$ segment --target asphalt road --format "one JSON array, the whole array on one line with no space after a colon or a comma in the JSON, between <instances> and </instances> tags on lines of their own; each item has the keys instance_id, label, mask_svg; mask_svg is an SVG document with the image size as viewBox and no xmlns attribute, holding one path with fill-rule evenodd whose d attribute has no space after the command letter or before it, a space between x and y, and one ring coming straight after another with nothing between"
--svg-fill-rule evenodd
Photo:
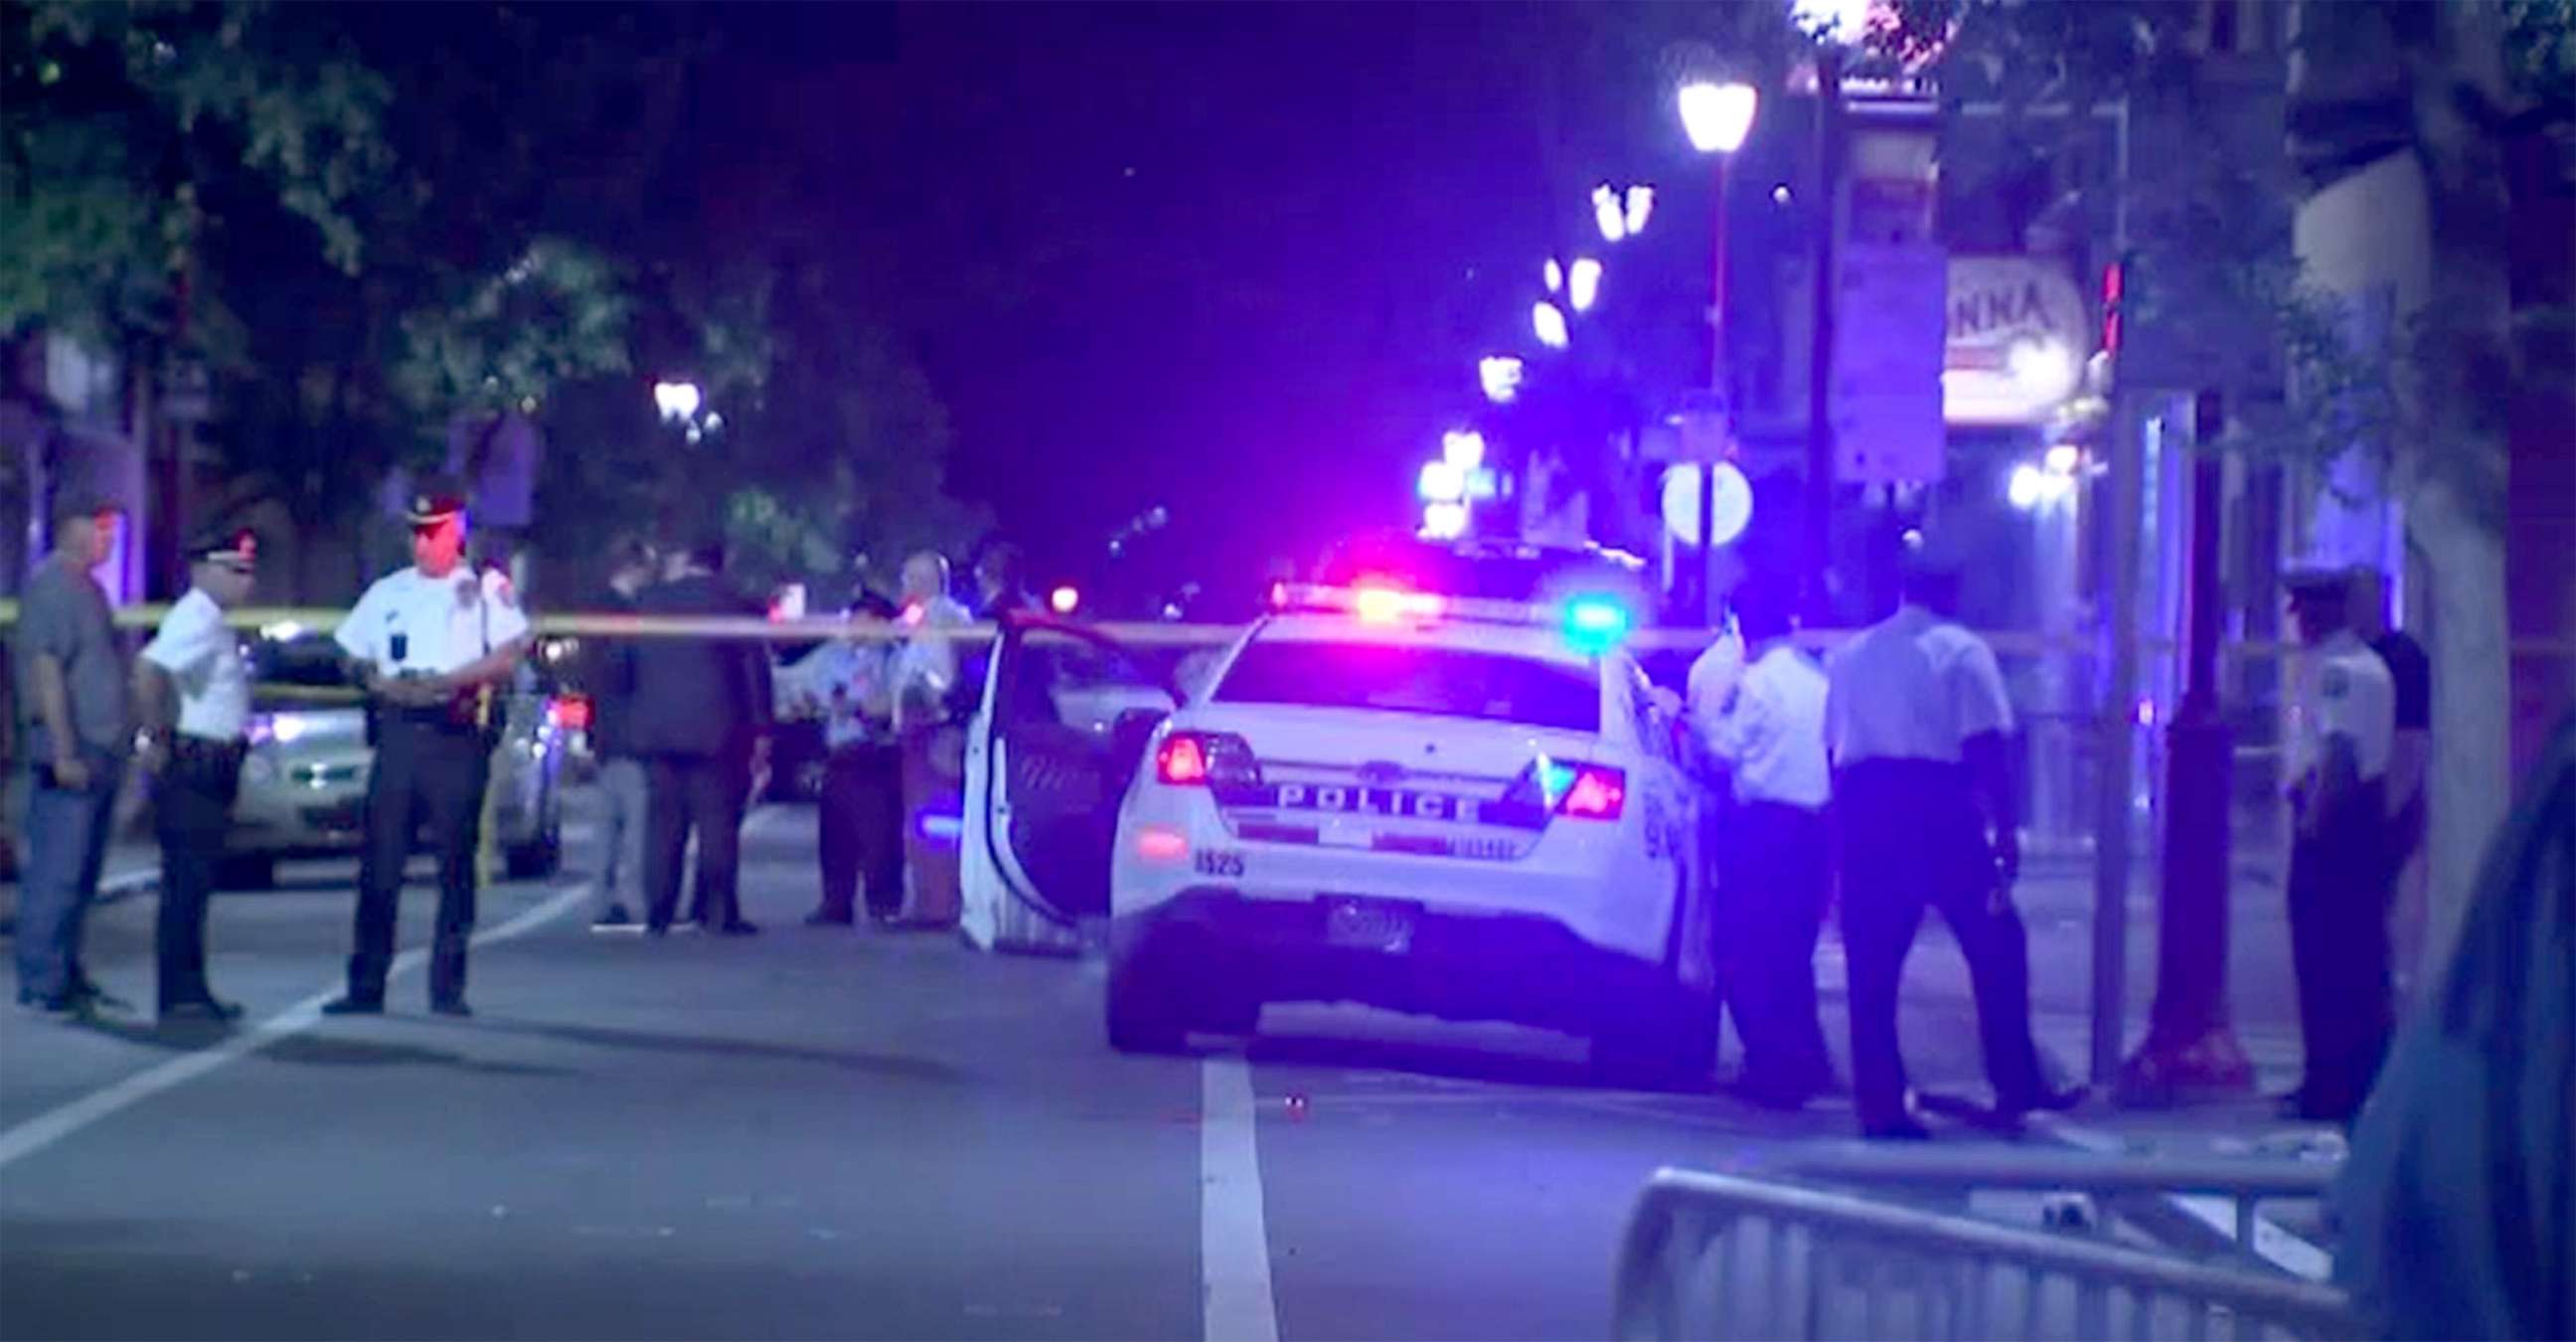
<instances>
[{"instance_id":1,"label":"asphalt road","mask_svg":"<svg viewBox=\"0 0 2576 1342\"><path fill-rule=\"evenodd\" d=\"M1643 1095L1591 1088L1573 1040L1497 1027L1450 1027L1349 1010L1272 1008L1252 1045L1188 1058L1120 1058L1101 1039L1097 963L978 956L946 936L802 928L813 894L811 812L769 809L750 823L746 906L765 933L742 939L592 934L581 876L487 892L467 1022L427 1016L419 966L403 969L382 1020L319 1020L348 944L349 865L290 868L288 888L218 901L213 981L252 1010L236 1032L160 1032L146 1020L73 1027L17 1012L0 1021L0 1336L12 1338L1262 1338L1569 1338L1604 1333L1616 1236L1637 1186L1656 1166L1753 1158L1781 1143L1847 1140L1847 1103L1782 1118L1712 1095ZM1954 955L1935 944L1916 956L1907 1033L1918 1081L1974 1085L1973 1029ZM2083 934L2041 902L2032 912L2044 1034L2081 1043ZM100 910L89 956L107 986L149 1005L149 895ZM405 944L425 938L432 892L417 884L405 904ZM2259 1060L2279 1068L2277 1032L2249 1031ZM1821 971L1838 1012L1839 960L1829 947Z\"/></svg>"}]
</instances>

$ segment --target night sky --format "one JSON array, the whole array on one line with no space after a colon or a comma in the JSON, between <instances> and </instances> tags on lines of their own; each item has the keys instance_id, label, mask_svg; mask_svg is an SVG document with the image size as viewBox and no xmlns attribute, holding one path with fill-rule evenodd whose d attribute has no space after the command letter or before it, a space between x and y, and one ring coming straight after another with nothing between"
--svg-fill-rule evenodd
<instances>
[{"instance_id":1,"label":"night sky","mask_svg":"<svg viewBox=\"0 0 2576 1342\"><path fill-rule=\"evenodd\" d=\"M951 490L994 507L1003 526L1060 572L1143 506L1167 503L1175 518L1159 558L1208 583L1247 584L1272 557L1307 557L1348 527L1411 522L1410 475L1448 422L1476 408L1475 355L1527 347L1527 312L1551 238L1583 239L1592 180L1694 174L1665 99L1598 12L1534 6L1296 5L939 5L866 12L825 6L768 8L738 49L765 113L748 121L790 128L815 180L797 187L798 206L824 212L827 239L927 365L956 427ZM1705 209L1682 185L1669 210ZM756 176L784 150L733 166ZM1665 230L1673 258L1702 254Z\"/></svg>"}]
</instances>

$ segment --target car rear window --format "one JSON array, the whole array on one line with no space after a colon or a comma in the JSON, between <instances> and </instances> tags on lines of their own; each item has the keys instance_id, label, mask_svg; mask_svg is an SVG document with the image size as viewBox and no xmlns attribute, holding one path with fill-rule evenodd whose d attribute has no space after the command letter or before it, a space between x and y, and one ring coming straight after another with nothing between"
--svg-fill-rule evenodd
<instances>
[{"instance_id":1,"label":"car rear window","mask_svg":"<svg viewBox=\"0 0 2576 1342\"><path fill-rule=\"evenodd\" d=\"M1596 675L1588 668L1484 652L1361 643L1257 641L1244 648L1215 691L1216 702L1370 709L1475 719L1578 732L1599 731L1600 691Z\"/></svg>"}]
</instances>

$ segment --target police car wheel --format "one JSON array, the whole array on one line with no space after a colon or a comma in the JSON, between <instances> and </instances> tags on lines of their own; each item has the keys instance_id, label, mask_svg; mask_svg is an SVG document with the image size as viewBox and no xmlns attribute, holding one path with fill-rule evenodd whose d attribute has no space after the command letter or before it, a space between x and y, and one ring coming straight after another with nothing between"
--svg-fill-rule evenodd
<instances>
[{"instance_id":1,"label":"police car wheel","mask_svg":"<svg viewBox=\"0 0 2576 1342\"><path fill-rule=\"evenodd\" d=\"M1105 997L1105 1016L1108 1039L1114 1049L1123 1053L1179 1053L1186 1045L1186 1025L1178 998L1168 978L1138 954L1126 953L1112 955Z\"/></svg>"},{"instance_id":2,"label":"police car wheel","mask_svg":"<svg viewBox=\"0 0 2576 1342\"><path fill-rule=\"evenodd\" d=\"M1628 1088L1663 1090L1697 1090L1708 1085L1718 1053L1720 1025L1716 1005L1707 995L1672 984L1610 1013L1595 1029L1589 1052L1593 1073L1605 1083Z\"/></svg>"}]
</instances>

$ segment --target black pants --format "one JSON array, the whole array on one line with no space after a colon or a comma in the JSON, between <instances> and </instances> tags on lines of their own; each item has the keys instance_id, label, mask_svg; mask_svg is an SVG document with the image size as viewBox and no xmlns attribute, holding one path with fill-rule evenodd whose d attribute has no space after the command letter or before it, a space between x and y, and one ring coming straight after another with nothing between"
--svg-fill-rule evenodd
<instances>
[{"instance_id":1,"label":"black pants","mask_svg":"<svg viewBox=\"0 0 2576 1342\"><path fill-rule=\"evenodd\" d=\"M349 996L358 1001L381 1002L392 961L403 872L416 837L424 826L438 866L439 891L430 966L429 993L432 1003L462 1002L465 987L468 943L476 920L475 864L483 800L491 765L491 739L480 731L454 726L441 715L414 715L388 710L380 717L373 767L367 791L354 950L349 967Z\"/></svg>"},{"instance_id":2,"label":"black pants","mask_svg":"<svg viewBox=\"0 0 2576 1342\"><path fill-rule=\"evenodd\" d=\"M647 758L648 793L644 875L649 927L667 930L677 912L683 860L691 832L695 831L698 847L692 884L699 917L712 927L740 922L738 891L740 835L751 782L748 752L735 752L715 757L658 755Z\"/></svg>"},{"instance_id":3,"label":"black pants","mask_svg":"<svg viewBox=\"0 0 2576 1342\"><path fill-rule=\"evenodd\" d=\"M2313 1111L2348 1117L2369 1094L2392 1035L2390 917L2396 867L2380 782L2374 780L2357 788L2308 835L2300 835L2293 844L2287 894L2294 971L2305 1052L2302 1092Z\"/></svg>"},{"instance_id":4,"label":"black pants","mask_svg":"<svg viewBox=\"0 0 2576 1342\"><path fill-rule=\"evenodd\" d=\"M156 832L162 849L163 871L156 922L157 1002L160 1009L212 999L206 975L205 928L209 903L237 792L243 753L241 746L179 738L153 789Z\"/></svg>"},{"instance_id":5,"label":"black pants","mask_svg":"<svg viewBox=\"0 0 2576 1342\"><path fill-rule=\"evenodd\" d=\"M870 914L891 919L901 912L904 823L900 749L893 744L848 746L834 751L828 759L820 801L819 855L821 871L821 913L834 918L852 918L863 882Z\"/></svg>"},{"instance_id":6,"label":"black pants","mask_svg":"<svg viewBox=\"0 0 2576 1342\"><path fill-rule=\"evenodd\" d=\"M1813 960L1833 880L1829 830L1823 811L1758 801L1730 808L1718 850L1722 915L1717 933L1727 999L1746 1049L1745 1084L1789 1095L1805 1095L1831 1086L1831 1062L1821 1028Z\"/></svg>"},{"instance_id":7,"label":"black pants","mask_svg":"<svg viewBox=\"0 0 2576 1342\"><path fill-rule=\"evenodd\" d=\"M2043 1087L2030 1021L2027 932L2009 901L1997 901L1995 868L1965 767L1922 761L1870 760L1839 770L1835 785L1842 868L1842 913L1850 983L1850 1032L1856 1106L1864 1127L1901 1118L1908 1084L1898 1039L1898 998L1903 966L1927 907L1938 910L1953 930L1970 972L1986 1069L2000 1105L2008 1107L2033 1099Z\"/></svg>"}]
</instances>

